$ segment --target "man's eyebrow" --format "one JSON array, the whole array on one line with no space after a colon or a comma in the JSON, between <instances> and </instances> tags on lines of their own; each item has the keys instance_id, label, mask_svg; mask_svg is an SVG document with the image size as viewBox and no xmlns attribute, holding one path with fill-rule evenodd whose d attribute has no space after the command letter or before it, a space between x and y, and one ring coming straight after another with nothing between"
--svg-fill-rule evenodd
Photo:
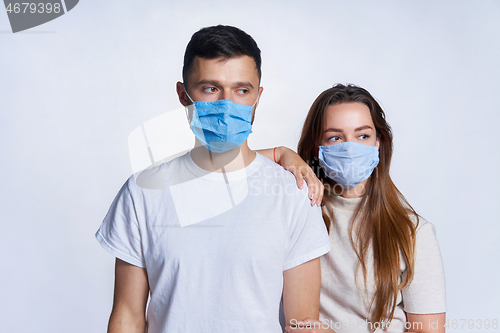
<instances>
[{"instance_id":1,"label":"man's eyebrow","mask_svg":"<svg viewBox=\"0 0 500 333\"><path fill-rule=\"evenodd\" d=\"M364 125L364 126L359 127L354 130L355 132L360 131L367 129L372 129L373 131L373 128L372 127L368 125Z\"/></svg>"},{"instance_id":2,"label":"man's eyebrow","mask_svg":"<svg viewBox=\"0 0 500 333\"><path fill-rule=\"evenodd\" d=\"M219 81L215 80L202 80L196 83L198 85L208 84L216 86L220 86L221 85Z\"/></svg>"},{"instance_id":3,"label":"man's eyebrow","mask_svg":"<svg viewBox=\"0 0 500 333\"><path fill-rule=\"evenodd\" d=\"M239 87L248 87L252 89L255 87L250 83L252 82L246 81L239 81L234 84L234 86Z\"/></svg>"},{"instance_id":4,"label":"man's eyebrow","mask_svg":"<svg viewBox=\"0 0 500 333\"><path fill-rule=\"evenodd\" d=\"M204 84L212 85L220 87L222 84L217 80L209 80L205 79L195 83L198 85L206 85ZM247 87L253 89L254 87L251 82L247 81L238 81L231 85L234 87Z\"/></svg>"}]
</instances>

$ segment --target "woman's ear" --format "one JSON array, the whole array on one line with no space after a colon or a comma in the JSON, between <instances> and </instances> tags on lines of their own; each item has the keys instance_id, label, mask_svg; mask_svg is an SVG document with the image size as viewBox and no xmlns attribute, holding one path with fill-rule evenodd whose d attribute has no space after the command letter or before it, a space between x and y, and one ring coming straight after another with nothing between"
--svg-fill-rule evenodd
<instances>
[{"instance_id":1,"label":"woman's ear","mask_svg":"<svg viewBox=\"0 0 500 333\"><path fill-rule=\"evenodd\" d=\"M379 140L380 136L378 136L377 138L376 145L378 149L380 146L380 138Z\"/></svg>"}]
</instances>

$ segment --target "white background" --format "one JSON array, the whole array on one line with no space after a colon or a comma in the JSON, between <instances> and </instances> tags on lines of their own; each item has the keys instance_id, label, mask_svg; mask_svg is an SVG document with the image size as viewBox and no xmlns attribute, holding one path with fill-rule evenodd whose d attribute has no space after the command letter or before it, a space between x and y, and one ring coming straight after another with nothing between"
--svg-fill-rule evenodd
<instances>
[{"instance_id":1,"label":"white background","mask_svg":"<svg viewBox=\"0 0 500 333\"><path fill-rule=\"evenodd\" d=\"M500 319L499 252L498 233L500 129L500 1L275 1L81 1L72 11L55 20L22 33L11 34L6 12L0 9L0 175L0 263L0 324L2 332L104 332L112 303L114 260L93 237L115 194L131 172L127 143L129 133L143 122L179 107L174 84L181 79L182 57L191 35L202 27L221 23L238 26L254 37L262 51L264 91L249 142L252 149L282 145L296 148L303 120L315 97L335 83L354 83L365 87L381 102L396 136L392 173L395 183L420 214L436 226L446 270L449 319Z\"/></svg>"}]
</instances>

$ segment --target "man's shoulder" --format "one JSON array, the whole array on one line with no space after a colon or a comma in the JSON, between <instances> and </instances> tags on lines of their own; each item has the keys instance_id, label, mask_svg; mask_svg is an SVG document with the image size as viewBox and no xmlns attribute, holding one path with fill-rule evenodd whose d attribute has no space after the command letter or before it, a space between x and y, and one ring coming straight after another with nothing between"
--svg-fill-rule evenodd
<instances>
[{"instance_id":1,"label":"man's shoulder","mask_svg":"<svg viewBox=\"0 0 500 333\"><path fill-rule=\"evenodd\" d=\"M168 161L160 161L143 170L142 170L135 173L128 179L129 187L135 186L141 189L165 189L168 185L168 178L180 173L184 170L184 160L189 152Z\"/></svg>"},{"instance_id":2,"label":"man's shoulder","mask_svg":"<svg viewBox=\"0 0 500 333\"><path fill-rule=\"evenodd\" d=\"M260 167L256 176L260 178L263 181L274 186L279 186L283 190L282 193L289 196L302 198L303 196L307 197L308 189L307 185L304 181L304 185L302 189L299 189L297 185L295 176L289 171L285 169L280 165L261 155L257 155L261 158Z\"/></svg>"},{"instance_id":3,"label":"man's shoulder","mask_svg":"<svg viewBox=\"0 0 500 333\"><path fill-rule=\"evenodd\" d=\"M260 167L260 175L272 177L277 180L281 182L288 183L295 183L296 179L292 173L284 168L279 164L274 162L260 154L256 153L259 159Z\"/></svg>"}]
</instances>

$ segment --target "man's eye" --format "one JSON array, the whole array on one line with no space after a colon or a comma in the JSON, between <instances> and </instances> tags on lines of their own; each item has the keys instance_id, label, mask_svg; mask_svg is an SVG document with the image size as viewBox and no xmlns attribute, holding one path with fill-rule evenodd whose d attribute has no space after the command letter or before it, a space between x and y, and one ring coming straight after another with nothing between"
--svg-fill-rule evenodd
<instances>
[{"instance_id":1,"label":"man's eye","mask_svg":"<svg viewBox=\"0 0 500 333\"><path fill-rule=\"evenodd\" d=\"M235 92L237 92L237 94L242 95L248 94L249 92L249 90L247 89L239 89Z\"/></svg>"},{"instance_id":2,"label":"man's eye","mask_svg":"<svg viewBox=\"0 0 500 333\"><path fill-rule=\"evenodd\" d=\"M218 90L217 89L216 87L208 87L204 88L204 91L208 93L214 93Z\"/></svg>"}]
</instances>

